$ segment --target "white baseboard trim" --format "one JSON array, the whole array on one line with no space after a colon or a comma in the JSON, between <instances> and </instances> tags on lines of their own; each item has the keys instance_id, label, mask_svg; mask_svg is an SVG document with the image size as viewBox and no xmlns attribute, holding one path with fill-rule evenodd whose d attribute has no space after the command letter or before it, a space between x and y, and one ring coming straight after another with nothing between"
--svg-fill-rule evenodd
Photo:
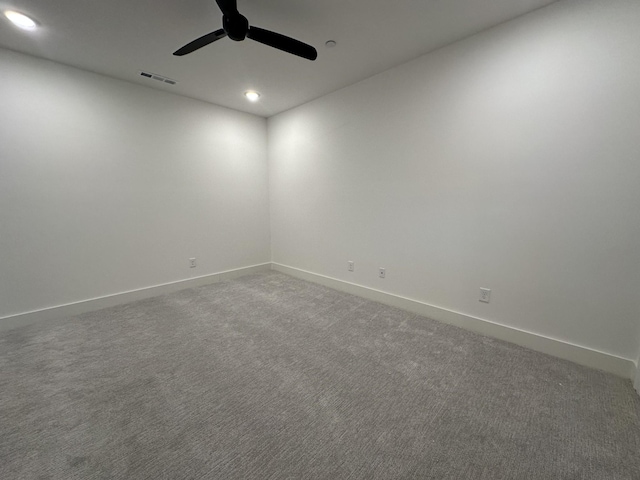
<instances>
[{"instance_id":1,"label":"white baseboard trim","mask_svg":"<svg viewBox=\"0 0 640 480\"><path fill-rule=\"evenodd\" d=\"M36 310L8 316L0 317L0 331L43 321L53 320L58 318L67 317L135 301L181 290L214 283L246 275L271 270L271 263L260 264L177 281L152 286L66 304Z\"/></svg>"},{"instance_id":2,"label":"white baseboard trim","mask_svg":"<svg viewBox=\"0 0 640 480\"><path fill-rule=\"evenodd\" d=\"M636 377L636 365L632 360L620 357L515 328L499 324L486 320L396 295L288 266L272 262L272 269L296 277L388 305L396 307L445 323L453 325L491 337L519 345L582 365L602 370L632 380L636 378L636 388L640 387L640 379Z\"/></svg>"}]
</instances>

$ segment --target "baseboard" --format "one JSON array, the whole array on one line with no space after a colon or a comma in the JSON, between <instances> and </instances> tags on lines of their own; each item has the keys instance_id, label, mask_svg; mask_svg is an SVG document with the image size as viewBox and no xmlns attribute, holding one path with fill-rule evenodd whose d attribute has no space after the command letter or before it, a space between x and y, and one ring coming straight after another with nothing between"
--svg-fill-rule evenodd
<instances>
[{"instance_id":1,"label":"baseboard","mask_svg":"<svg viewBox=\"0 0 640 480\"><path fill-rule=\"evenodd\" d=\"M258 272L268 271L272 268L270 263L260 264L177 281L104 296L66 304L17 314L0 318L0 331L43 321L72 316L113 306L131 302L181 290L214 283Z\"/></svg>"},{"instance_id":2,"label":"baseboard","mask_svg":"<svg viewBox=\"0 0 640 480\"><path fill-rule=\"evenodd\" d=\"M631 360L511 327L396 295L277 263L265 263L138 289L8 316L0 317L0 331L43 321L76 315L185 289L209 284L271 269L381 303L400 308L446 323L450 324L485 335L513 343L583 365L612 373L632 380L636 389L640 394L640 368Z\"/></svg>"},{"instance_id":3,"label":"baseboard","mask_svg":"<svg viewBox=\"0 0 640 480\"><path fill-rule=\"evenodd\" d=\"M602 370L632 380L636 377L636 388L640 387L640 379L636 375L636 366L632 360L623 358L581 346L518 329L407 298L355 284L288 266L272 262L272 269L283 273L378 302L403 309L438 321L456 326L488 336L519 345L582 365Z\"/></svg>"}]
</instances>

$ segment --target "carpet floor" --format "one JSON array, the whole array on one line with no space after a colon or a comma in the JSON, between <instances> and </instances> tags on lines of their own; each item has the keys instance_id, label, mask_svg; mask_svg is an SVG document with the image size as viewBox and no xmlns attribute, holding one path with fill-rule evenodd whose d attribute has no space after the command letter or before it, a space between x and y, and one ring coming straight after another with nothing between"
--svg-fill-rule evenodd
<instances>
[{"instance_id":1,"label":"carpet floor","mask_svg":"<svg viewBox=\"0 0 640 480\"><path fill-rule=\"evenodd\" d=\"M629 381L272 271L162 296L57 321L16 328L0 333L0 479L25 479L488 479L640 479L640 401Z\"/></svg>"}]
</instances>

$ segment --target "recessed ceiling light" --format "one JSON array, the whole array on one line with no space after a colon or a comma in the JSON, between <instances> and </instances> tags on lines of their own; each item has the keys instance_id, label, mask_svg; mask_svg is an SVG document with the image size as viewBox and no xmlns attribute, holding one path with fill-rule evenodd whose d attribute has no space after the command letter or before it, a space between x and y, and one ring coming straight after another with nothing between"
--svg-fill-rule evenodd
<instances>
[{"instance_id":1,"label":"recessed ceiling light","mask_svg":"<svg viewBox=\"0 0 640 480\"><path fill-rule=\"evenodd\" d=\"M336 46L337 42L334 40L329 40L325 42L325 46L328 48L332 48Z\"/></svg>"},{"instance_id":2,"label":"recessed ceiling light","mask_svg":"<svg viewBox=\"0 0 640 480\"><path fill-rule=\"evenodd\" d=\"M4 12L5 16L15 25L20 28L27 30L32 30L36 28L36 22L30 18L25 15L15 11L8 10Z\"/></svg>"},{"instance_id":3,"label":"recessed ceiling light","mask_svg":"<svg viewBox=\"0 0 640 480\"><path fill-rule=\"evenodd\" d=\"M252 102L256 102L260 97L260 95L258 92L250 90L251 91L246 91L245 94L244 94L247 99Z\"/></svg>"}]
</instances>

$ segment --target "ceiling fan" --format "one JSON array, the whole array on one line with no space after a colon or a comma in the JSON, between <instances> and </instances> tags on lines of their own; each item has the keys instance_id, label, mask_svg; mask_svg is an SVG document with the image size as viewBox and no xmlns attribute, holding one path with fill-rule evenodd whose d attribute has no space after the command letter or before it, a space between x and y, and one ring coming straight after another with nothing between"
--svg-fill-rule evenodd
<instances>
[{"instance_id":1,"label":"ceiling fan","mask_svg":"<svg viewBox=\"0 0 640 480\"><path fill-rule=\"evenodd\" d=\"M223 14L223 28L200 37L177 50L172 55L183 56L227 36L234 41L242 41L247 38L284 51L314 61L317 57L317 52L314 47L284 35L250 25L248 21L237 9L237 0L215 0Z\"/></svg>"}]
</instances>

